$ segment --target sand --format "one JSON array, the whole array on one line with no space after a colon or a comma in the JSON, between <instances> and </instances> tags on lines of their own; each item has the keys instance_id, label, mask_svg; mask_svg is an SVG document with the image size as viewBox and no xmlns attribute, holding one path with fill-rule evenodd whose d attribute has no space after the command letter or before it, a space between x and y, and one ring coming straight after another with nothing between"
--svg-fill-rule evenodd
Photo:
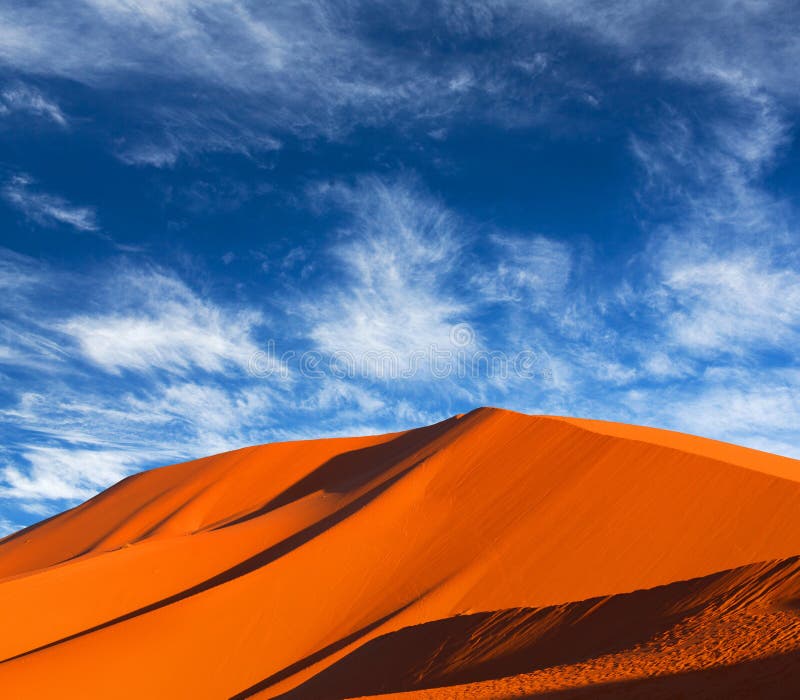
<instances>
[{"instance_id":1,"label":"sand","mask_svg":"<svg viewBox=\"0 0 800 700\"><path fill-rule=\"evenodd\" d=\"M496 409L480 409L429 427L389 435L262 445L137 474L72 510L0 541L0 690L11 698L332 698L394 696L406 698L615 697L735 696L740 688L757 697L792 697L798 693L800 566L800 461L657 429L567 418L523 415Z\"/></svg>"}]
</instances>

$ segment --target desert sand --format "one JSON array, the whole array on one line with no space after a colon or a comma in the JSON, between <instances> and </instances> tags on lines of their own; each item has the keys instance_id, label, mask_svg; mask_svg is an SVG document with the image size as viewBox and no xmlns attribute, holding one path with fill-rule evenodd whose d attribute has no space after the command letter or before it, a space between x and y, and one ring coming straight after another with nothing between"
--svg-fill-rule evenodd
<instances>
[{"instance_id":1,"label":"desert sand","mask_svg":"<svg viewBox=\"0 0 800 700\"><path fill-rule=\"evenodd\" d=\"M135 474L73 509L0 541L0 696L9 698L391 698L798 697L800 687L800 462L728 444L656 429L578 419L524 415L486 407L429 427L381 436L268 444Z\"/></svg>"}]
</instances>

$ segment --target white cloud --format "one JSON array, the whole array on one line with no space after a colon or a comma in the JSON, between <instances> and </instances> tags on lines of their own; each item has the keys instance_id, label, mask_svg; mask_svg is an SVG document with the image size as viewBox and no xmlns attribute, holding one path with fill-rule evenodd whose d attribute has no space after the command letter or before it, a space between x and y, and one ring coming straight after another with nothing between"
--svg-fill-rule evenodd
<instances>
[{"instance_id":1,"label":"white cloud","mask_svg":"<svg viewBox=\"0 0 800 700\"><path fill-rule=\"evenodd\" d=\"M20 293L40 284L44 276L36 262L32 259L5 248L0 248L0 292L0 305L12 295Z\"/></svg>"},{"instance_id":2,"label":"white cloud","mask_svg":"<svg viewBox=\"0 0 800 700\"><path fill-rule=\"evenodd\" d=\"M22 366L44 370L51 363L65 358L68 353L59 338L54 338L49 330L41 327L37 321L41 321L41 313L33 311L32 299L36 294L53 292L60 280L60 275L35 259L0 248L0 335L0 364Z\"/></svg>"},{"instance_id":3,"label":"white cloud","mask_svg":"<svg viewBox=\"0 0 800 700\"><path fill-rule=\"evenodd\" d=\"M547 0L537 4L517 3L535 14L542 10L563 26L572 26L628 55L640 72L655 71L687 83L715 83L734 90L750 90L756 85L772 91L797 96L798 77L793 68L800 56L800 47L795 40L800 20L791 1L746 2L715 0L682 7L677 12L673 5L655 0L612 0L602 3L594 3L583 0Z\"/></svg>"},{"instance_id":4,"label":"white cloud","mask_svg":"<svg viewBox=\"0 0 800 700\"><path fill-rule=\"evenodd\" d=\"M303 405L313 411L323 411L335 409L349 408L355 416L373 415L383 409L386 405L386 399L378 392L371 391L351 381L346 381L328 377L321 381L319 388Z\"/></svg>"},{"instance_id":5,"label":"white cloud","mask_svg":"<svg viewBox=\"0 0 800 700\"><path fill-rule=\"evenodd\" d=\"M800 432L797 427L797 417L800 413L800 378L797 372L776 368L745 369L726 367L710 368L690 382L673 386L667 393L642 390L635 408L639 420L664 427L800 458Z\"/></svg>"},{"instance_id":6,"label":"white cloud","mask_svg":"<svg viewBox=\"0 0 800 700\"><path fill-rule=\"evenodd\" d=\"M368 3L313 0L277 4L229 0L77 0L71 4L10 2L0 9L0 62L18 73L70 79L103 90L143 78L203 88L193 92L191 107L166 99L129 100L127 107L139 118L138 137L120 140L118 155L129 163L169 166L186 153L223 150L248 154L277 147L281 133L339 138L357 125L423 124L427 130L443 128L452 116L507 125L542 123L565 101L597 103L603 89L591 84L582 68L573 76L563 49L547 50L552 37L578 33L619 53L621 66L687 84L712 85L725 92L753 95L765 91L797 100L797 14L788 3L714 1L676 12L663 3L622 0L600 3L567 0L482 2L380 3L384 24L438 39L420 43L421 51L400 51L379 42L366 19ZM484 50L454 52L438 47L479 39Z\"/></svg>"},{"instance_id":7,"label":"white cloud","mask_svg":"<svg viewBox=\"0 0 800 700\"><path fill-rule=\"evenodd\" d=\"M277 151L281 146L280 140L269 133L273 126L269 124L249 125L246 113L231 115L216 106L190 109L163 106L159 106L150 118L158 125L158 133L145 138L140 135L127 136L117 139L116 154L126 164L160 168L171 167L184 155L207 152L228 152L250 157L257 152ZM258 115L252 115L256 123L262 118Z\"/></svg>"},{"instance_id":8,"label":"white cloud","mask_svg":"<svg viewBox=\"0 0 800 700\"><path fill-rule=\"evenodd\" d=\"M171 139L162 139L162 142L142 141L137 141L131 144L123 142L122 148L118 150L118 155L121 161L130 165L149 166L157 168L171 167L177 162L183 150L179 142L175 142Z\"/></svg>"},{"instance_id":9,"label":"white cloud","mask_svg":"<svg viewBox=\"0 0 800 700\"><path fill-rule=\"evenodd\" d=\"M796 431L796 416L800 414L800 402L797 397L798 386L774 385L764 386L729 387L718 386L702 393L683 407L681 422L684 426L705 435L723 435L744 438L747 442L755 435L765 432ZM796 445L795 451L800 452Z\"/></svg>"},{"instance_id":10,"label":"white cloud","mask_svg":"<svg viewBox=\"0 0 800 700\"><path fill-rule=\"evenodd\" d=\"M69 78L101 88L118 84L132 74L203 84L215 94L185 110L159 101L150 112L150 121L160 127L162 136L124 144L119 155L128 162L161 166L171 164L180 154L194 148L241 151L260 147L275 148L276 140L265 133L275 128L321 133L339 129L345 124L335 112L363 100L366 113L384 103L398 100L405 88L387 89L377 75L368 78L366 66L387 61L357 40L347 12L332 13L325 3L308 2L279 6L221 0L200 3L188 0L129 2L125 0L80 0L66 7L15 5L0 9L0 59L21 71ZM258 98L250 105L239 99L235 111L226 110L224 101L216 101L219 91ZM258 122L261 128L247 133L247 120ZM413 87L412 79L396 76L408 88ZM52 22L53 13L58 12L59 22Z\"/></svg>"},{"instance_id":11,"label":"white cloud","mask_svg":"<svg viewBox=\"0 0 800 700\"><path fill-rule=\"evenodd\" d=\"M619 362L611 351L614 347L597 348L582 345L571 350L570 358L575 366L581 372L584 381L589 380L599 382L604 385L618 386L631 384L638 376L636 368Z\"/></svg>"},{"instance_id":12,"label":"white cloud","mask_svg":"<svg viewBox=\"0 0 800 700\"><path fill-rule=\"evenodd\" d=\"M0 485L0 497L18 499L23 501L60 500L74 501L87 499L100 490L121 479L141 464L142 455L129 450L97 450L39 446L31 446L22 454L29 466L25 472L13 465L6 465L2 471L2 479L5 485Z\"/></svg>"},{"instance_id":13,"label":"white cloud","mask_svg":"<svg viewBox=\"0 0 800 700\"><path fill-rule=\"evenodd\" d=\"M0 538L6 537L6 536L15 532L23 527L22 525L19 525L4 517L0 517Z\"/></svg>"},{"instance_id":14,"label":"white cloud","mask_svg":"<svg viewBox=\"0 0 800 700\"><path fill-rule=\"evenodd\" d=\"M673 226L682 237L709 244L735 236L738 240L769 244L789 237L787 204L770 196L760 185L760 178L775 162L781 147L786 144L789 125L774 103L761 94L741 96L731 104L721 104L719 113L700 122L691 119L672 107L668 107L654 125L654 133L646 138L636 135L631 138L632 152L644 168L648 180L641 197L652 206L664 198L679 210L682 220Z\"/></svg>"},{"instance_id":15,"label":"white cloud","mask_svg":"<svg viewBox=\"0 0 800 700\"><path fill-rule=\"evenodd\" d=\"M701 353L712 351L733 352L784 347L795 350L800 332L800 274L790 268L774 266L763 259L763 253L753 250L738 250L726 258L708 251L693 251L674 241L672 254L662 269L663 279L671 300L678 308L666 319L676 344Z\"/></svg>"},{"instance_id":16,"label":"white cloud","mask_svg":"<svg viewBox=\"0 0 800 700\"><path fill-rule=\"evenodd\" d=\"M19 210L29 219L43 226L51 226L55 224L61 224L70 226L80 231L94 232L99 230L96 213L93 208L84 206L77 206L62 197L36 191L31 188L33 181L28 175L14 175L2 189L2 195L7 202Z\"/></svg>"},{"instance_id":17,"label":"white cloud","mask_svg":"<svg viewBox=\"0 0 800 700\"><path fill-rule=\"evenodd\" d=\"M521 236L495 235L490 238L496 248L496 254L499 260L495 269L478 272L474 281L483 299L487 301L518 302L532 309L542 308L553 303L564 290L568 282L572 264L571 251L565 243L540 236Z\"/></svg>"},{"instance_id":18,"label":"white cloud","mask_svg":"<svg viewBox=\"0 0 800 700\"><path fill-rule=\"evenodd\" d=\"M56 271L29 258L7 252L0 254L0 286L4 321L0 326L0 359L19 372L35 371L20 381L15 405L2 407L5 420L18 432L0 464L0 496L17 499L23 508L43 510L84 499L134 470L263 441L274 406L287 407L288 382L252 378L246 371L248 360L257 347L251 335L263 319L252 307L229 308L200 295L173 273L156 267L142 268L123 262L79 275ZM72 300L54 315L40 302L39 293ZM79 356L104 372L98 372L75 361ZM134 381L122 376L123 371L138 373Z\"/></svg>"},{"instance_id":19,"label":"white cloud","mask_svg":"<svg viewBox=\"0 0 800 700\"><path fill-rule=\"evenodd\" d=\"M67 126L67 119L57 103L49 99L39 90L29 85L19 83L4 89L0 93L0 114L6 114L22 112L47 119L63 127Z\"/></svg>"},{"instance_id":20,"label":"white cloud","mask_svg":"<svg viewBox=\"0 0 800 700\"><path fill-rule=\"evenodd\" d=\"M101 389L80 391L61 384L52 384L47 396L31 393L22 395L17 406L4 412L7 419L36 439L18 446L13 463L9 459L0 473L0 497L16 499L27 508L47 508L60 501L74 502L85 499L131 473L149 467L220 452L263 441L275 407L287 408L287 399L265 382L250 386L187 381L174 383L154 383L141 392L130 388L115 396Z\"/></svg>"},{"instance_id":21,"label":"white cloud","mask_svg":"<svg viewBox=\"0 0 800 700\"><path fill-rule=\"evenodd\" d=\"M655 350L648 356L644 360L642 364L643 368L650 377L661 380L681 378L692 374L692 369L688 362L677 354L671 355L659 350Z\"/></svg>"},{"instance_id":22,"label":"white cloud","mask_svg":"<svg viewBox=\"0 0 800 700\"><path fill-rule=\"evenodd\" d=\"M246 358L213 319L199 318L181 307L161 312L156 316L75 316L60 327L62 331L76 338L84 355L91 361L109 371L116 372L123 368L144 371L156 368L184 371L195 365L210 372L222 370L225 361L234 358L240 365Z\"/></svg>"},{"instance_id":23,"label":"white cloud","mask_svg":"<svg viewBox=\"0 0 800 700\"><path fill-rule=\"evenodd\" d=\"M106 312L74 315L58 325L59 330L73 338L85 359L114 374L124 370L144 372L160 369L181 374L197 368L210 372L219 372L230 366L244 367L257 348L251 336L252 329L262 321L255 311L229 312L197 295L178 278L158 270L144 271L130 269L119 275L109 286L110 310Z\"/></svg>"},{"instance_id":24,"label":"white cloud","mask_svg":"<svg viewBox=\"0 0 800 700\"><path fill-rule=\"evenodd\" d=\"M53 367L52 363L65 359L69 354L67 349L57 341L45 334L24 328L13 322L0 322L0 341L3 345L0 354L0 364L6 364L43 370Z\"/></svg>"},{"instance_id":25,"label":"white cloud","mask_svg":"<svg viewBox=\"0 0 800 700\"><path fill-rule=\"evenodd\" d=\"M460 252L458 225L453 215L437 201L402 183L387 184L377 179L363 180L356 188L337 188L326 193L348 209L353 220L333 249L332 256L346 277L306 306L313 323L310 335L320 349L328 353L346 351L363 360L365 353L389 353L406 367L414 353L426 352L432 344L444 348L451 346L450 329L468 309L448 290L447 281L453 274Z\"/></svg>"},{"instance_id":26,"label":"white cloud","mask_svg":"<svg viewBox=\"0 0 800 700\"><path fill-rule=\"evenodd\" d=\"M135 414L144 417L150 416L150 421L164 425L172 421L177 421L201 442L201 446L193 446L191 450L218 451L240 446L233 444L231 437L248 429L251 422L262 422L269 414L272 407L280 401L277 392L263 382L256 386L239 388L212 384L202 384L190 381L161 386L156 393L147 395L144 399L129 397L125 404Z\"/></svg>"},{"instance_id":27,"label":"white cloud","mask_svg":"<svg viewBox=\"0 0 800 700\"><path fill-rule=\"evenodd\" d=\"M797 237L788 203L771 195L763 180L788 142L791 126L779 86L763 52L765 33L747 31L746 14L755 22L770 22L780 15L780 8L754 2L736 13L718 15L727 32L716 32L706 40L691 26L685 38L666 25L663 36L673 65L659 64L658 69L675 79L706 86L705 98L716 108L697 114L679 104L663 106L649 136L632 135L631 147L647 178L640 195L650 212L665 204L671 218L649 230L650 241L643 257L644 265L632 271L643 274L644 284L633 284L639 296L626 295L628 308L652 306L654 327L650 338L642 337L643 355L653 355L665 348L671 358L688 353L698 359L719 361L722 355L731 366L751 358L754 353L776 350L794 356L800 327L800 277L797 273ZM626 50L652 40L652 34L617 38ZM656 14L650 6L638 15L649 29ZM669 22L682 24L687 18L671 12ZM737 40L735 51L723 51L722 41L731 42ZM626 4L619 6L621 12L639 12ZM718 3L710 13L723 11ZM776 25L776 33L787 29Z\"/></svg>"},{"instance_id":28,"label":"white cloud","mask_svg":"<svg viewBox=\"0 0 800 700\"><path fill-rule=\"evenodd\" d=\"M227 0L150 2L119 0L78 0L68 6L18 3L0 9L0 61L20 73L71 79L101 90L129 84L132 77L201 87L193 92L191 108L177 100L149 95L138 101L134 95L125 106L138 120L137 136L116 140L118 156L128 163L166 167L185 154L214 150L250 154L279 147L282 134L339 139L356 125L409 124L409 119L437 129L452 115L474 109L482 120L530 124L548 110L547 101L530 96L539 91L536 81L548 70L548 63L527 36L515 39L513 49L501 44L491 57L440 51L436 60L427 51L403 52L388 49L370 32L362 4L314 0L277 4ZM468 13L443 6L431 14L425 6L387 3L380 8L389 22L434 22L438 31L459 36L464 32L488 37L495 30L507 37L516 27L519 12L505 18L486 8ZM508 78L508 53L513 53L512 78ZM527 84L523 90L515 89L521 79ZM571 90L570 83L561 82L561 90Z\"/></svg>"},{"instance_id":29,"label":"white cloud","mask_svg":"<svg viewBox=\"0 0 800 700\"><path fill-rule=\"evenodd\" d=\"M64 362L65 374L23 397L8 416L17 426L61 445L43 453L25 444L19 464L8 466L6 487L23 500L89 493L107 479L155 460L208 452L275 436L270 410L315 412L315 433L372 432L388 427L377 416L403 422L427 422L435 414L420 409L436 390L472 402L503 398L562 412L611 413L752 444L790 445L796 436L798 382L776 374L738 375L762 349L796 357L800 309L796 238L787 204L770 196L762 181L793 133L788 106L798 105L797 13L781 2L709 2L678 13L660 2L451 2L381 5L388 26L399 19L410 33L436 34L444 45L479 38L487 50L438 52L433 42L418 51L388 51L364 25L360 2L241 3L230 0L82 0L58 7L48 3L6 3L0 10L0 60L10 72L71 79L100 92L136 82L167 87L126 101L136 133L114 134L115 154L129 164L168 167L187 155L214 150L250 155L280 148L282 135L340 138L356 125L420 125L434 138L455 137L454 119L469 124L531 125L554 109L548 102L585 101L602 110L614 97L614 81L626 71L666 88L631 135L631 149L649 183L640 190L648 249L628 268L621 268L619 302L592 293L569 245L548 238L496 235L487 245L496 258L488 265L463 252L476 238L447 206L407 182L364 179L352 187L319 188L319 201L334 202L351 216L326 260L303 279L298 325L322 351L388 352L404 360L433 343L446 348L454 322L473 320L480 331L476 346L497 340L501 348L546 347L554 377L547 396L530 384L424 384L408 395L375 382L311 381L290 394L242 375L262 319L250 306L239 312L214 302L164 270L122 271L116 283L64 286L80 299L61 319L23 326L18 315L0 329L0 359L22 365L24 357L66 357L72 351L94 366L98 387L89 391L86 367ZM2 193L33 221L97 230L95 211L37 191L25 176L16 176ZM567 37L572 30L603 44L601 54L620 67L608 78L569 65L569 51L550 51L546 36ZM50 97L29 87L0 96L0 112L15 109L64 126L67 117ZM32 267L4 265L0 260L0 307L11 308L36 277ZM305 249L273 263L270 272L304 264ZM68 457L73 450L99 470L95 481ZM502 309L485 327L477 323L488 299ZM192 104L168 100L178 82ZM136 392L120 378L136 371ZM50 459L65 478L46 470ZM660 228L646 221L655 210Z\"/></svg>"}]
</instances>

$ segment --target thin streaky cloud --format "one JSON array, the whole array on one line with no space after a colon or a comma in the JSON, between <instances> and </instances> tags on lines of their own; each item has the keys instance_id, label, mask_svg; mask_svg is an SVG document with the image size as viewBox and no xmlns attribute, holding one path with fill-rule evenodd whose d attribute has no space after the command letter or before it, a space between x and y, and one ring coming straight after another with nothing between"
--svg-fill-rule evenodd
<instances>
[{"instance_id":1,"label":"thin streaky cloud","mask_svg":"<svg viewBox=\"0 0 800 700\"><path fill-rule=\"evenodd\" d=\"M11 177L2 189L2 195L7 203L20 211L27 219L42 226L65 225L83 232L96 232L100 230L96 210L92 207L75 205L62 197L40 191L31 177L23 173Z\"/></svg>"},{"instance_id":2,"label":"thin streaky cloud","mask_svg":"<svg viewBox=\"0 0 800 700\"><path fill-rule=\"evenodd\" d=\"M20 113L33 115L53 122L62 127L68 126L67 117L56 102L34 87L23 83L18 83L3 89L0 93L0 114L9 114Z\"/></svg>"}]
</instances>

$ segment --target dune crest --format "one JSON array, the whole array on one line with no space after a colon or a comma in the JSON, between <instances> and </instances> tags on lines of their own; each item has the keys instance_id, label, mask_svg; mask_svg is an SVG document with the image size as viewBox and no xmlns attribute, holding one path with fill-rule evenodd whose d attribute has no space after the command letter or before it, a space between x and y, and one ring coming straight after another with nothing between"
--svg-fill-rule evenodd
<instances>
[{"instance_id":1,"label":"dune crest","mask_svg":"<svg viewBox=\"0 0 800 700\"><path fill-rule=\"evenodd\" d=\"M221 698L240 697L342 698L409 691L415 697L507 697L606 690L651 696L677 691L643 683L723 683L748 667L766 694L800 648L795 601L800 590L800 461L661 430L578 419L523 415L497 409L479 409L432 426L389 435L260 445L134 475L72 510L0 541L0 612L7 633L0 637L0 685L9 697Z\"/></svg>"}]
</instances>

